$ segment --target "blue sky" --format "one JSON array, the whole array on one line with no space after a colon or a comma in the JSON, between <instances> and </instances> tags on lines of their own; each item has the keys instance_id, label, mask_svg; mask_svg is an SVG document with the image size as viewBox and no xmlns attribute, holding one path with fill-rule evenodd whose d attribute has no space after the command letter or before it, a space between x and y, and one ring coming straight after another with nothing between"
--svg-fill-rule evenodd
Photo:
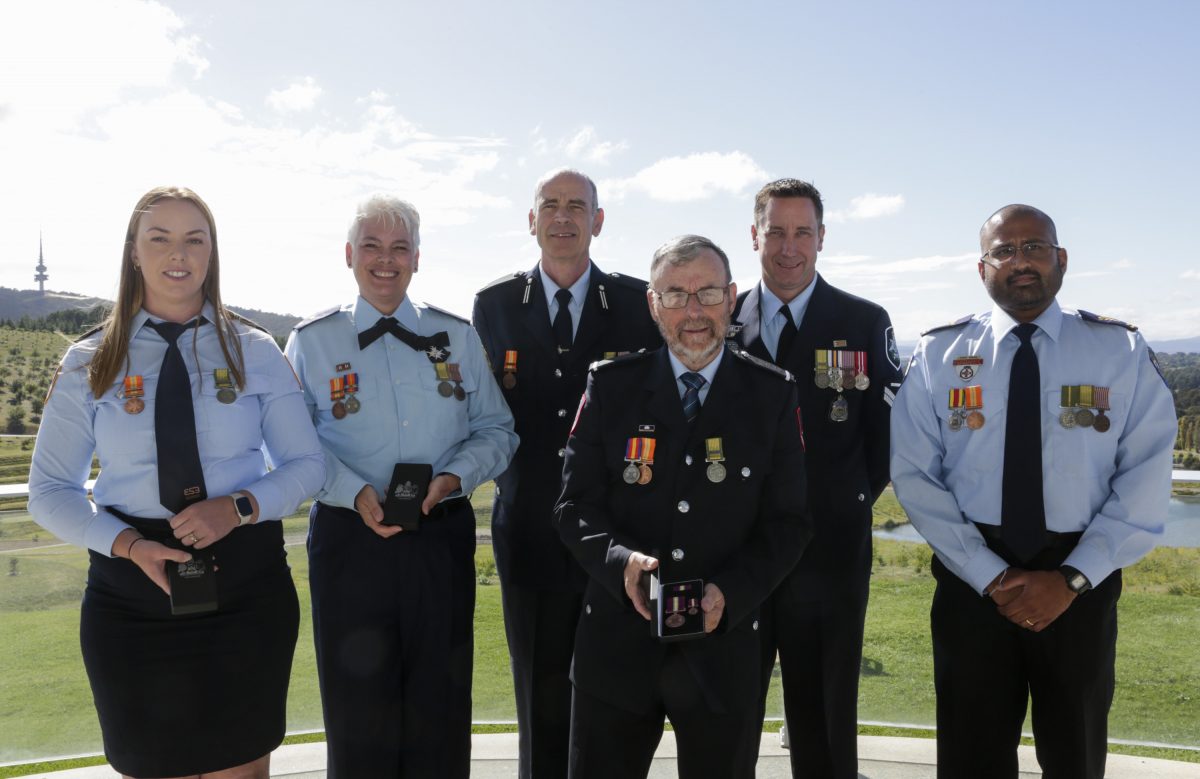
<instances>
[{"instance_id":1,"label":"blue sky","mask_svg":"<svg viewBox=\"0 0 1200 779\"><path fill-rule=\"evenodd\" d=\"M1040 206L1054 217L1071 258L1061 301L1138 323L1152 341L1200 334L1200 265L1195 258L1197 151L1200 4L1186 2L840 3L370 3L95 0L7 4L0 33L0 286L29 288L41 229L53 288L112 297L125 222L138 195L161 182L189 185L209 201L217 217L227 303L302 315L353 297L353 280L343 261L345 227L356 200L374 190L394 191L422 212L422 263L412 296L467 314L474 290L504 273L533 266L538 251L526 228L533 184L544 170L566 164L596 177L607 219L592 254L603 268L644 276L654 247L680 232L708 234L729 252L739 284L751 284L759 275L749 236L753 192L772 177L813 179L826 198L827 234L818 269L829 281L888 307L901 340L989 304L976 272L978 226L994 209L1014 201Z\"/></svg>"}]
</instances>

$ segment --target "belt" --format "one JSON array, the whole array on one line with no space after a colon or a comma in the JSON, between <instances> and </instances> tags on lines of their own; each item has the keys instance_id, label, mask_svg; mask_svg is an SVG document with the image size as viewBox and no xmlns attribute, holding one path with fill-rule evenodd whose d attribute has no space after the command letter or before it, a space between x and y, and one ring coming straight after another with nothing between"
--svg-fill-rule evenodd
<instances>
[{"instance_id":1,"label":"belt","mask_svg":"<svg viewBox=\"0 0 1200 779\"><path fill-rule=\"evenodd\" d=\"M451 515L455 512L469 506L469 500L466 495L453 498L445 499L436 505L428 515L423 515L421 519L442 519ZM361 519L361 515L353 509L335 506L317 501L324 510L340 515L357 519Z\"/></svg>"},{"instance_id":2,"label":"belt","mask_svg":"<svg viewBox=\"0 0 1200 779\"><path fill-rule=\"evenodd\" d=\"M1082 536L1083 532L1056 533L1058 532L1045 531L1045 543L1042 549L1029 560L1023 562L1007 548L1002 539L1001 526L981 523L973 523L984 538L989 548L1009 564L1032 570L1050 570L1057 569L1075 547Z\"/></svg>"}]
</instances>

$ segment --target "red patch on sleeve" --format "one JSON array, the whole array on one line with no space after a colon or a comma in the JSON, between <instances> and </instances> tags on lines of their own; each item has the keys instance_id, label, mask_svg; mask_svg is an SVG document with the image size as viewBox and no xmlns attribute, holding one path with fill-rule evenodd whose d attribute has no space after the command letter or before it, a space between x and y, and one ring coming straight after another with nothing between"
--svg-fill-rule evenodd
<instances>
[{"instance_id":1,"label":"red patch on sleeve","mask_svg":"<svg viewBox=\"0 0 1200 779\"><path fill-rule=\"evenodd\" d=\"M582 412L586 404L586 391L581 397L570 431L569 435L574 435L577 426Z\"/></svg>"}]
</instances>

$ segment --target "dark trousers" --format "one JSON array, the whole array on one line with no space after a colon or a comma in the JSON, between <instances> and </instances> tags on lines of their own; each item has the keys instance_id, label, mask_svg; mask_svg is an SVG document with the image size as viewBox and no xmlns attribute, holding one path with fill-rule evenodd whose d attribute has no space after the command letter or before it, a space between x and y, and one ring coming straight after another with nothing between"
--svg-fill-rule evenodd
<instances>
[{"instance_id":1,"label":"dark trousers","mask_svg":"<svg viewBox=\"0 0 1200 779\"><path fill-rule=\"evenodd\" d=\"M576 626L580 616L582 596L579 592L546 590L520 585L509 581L501 569L501 589L506 633L510 656L516 702L519 739L519 779L548 779L566 777L568 766L572 686L569 678Z\"/></svg>"},{"instance_id":2,"label":"dark trousers","mask_svg":"<svg viewBox=\"0 0 1200 779\"><path fill-rule=\"evenodd\" d=\"M572 706L569 776L573 779L630 779L647 776L655 750L663 737L664 715L672 724L677 745L678 774L681 779L753 779L760 744L761 716L753 706L743 711L715 713L708 708L702 692L678 647L671 647L660 668L656 709L649 712L632 712L575 689Z\"/></svg>"},{"instance_id":3,"label":"dark trousers","mask_svg":"<svg viewBox=\"0 0 1200 779\"><path fill-rule=\"evenodd\" d=\"M858 776L857 737L857 703L868 588L844 593L827 593L819 600L802 600L786 582L771 596L770 615L764 639L764 701L777 651L780 661L786 724L790 746L789 755L793 776L817 779L853 779Z\"/></svg>"},{"instance_id":4,"label":"dark trousers","mask_svg":"<svg viewBox=\"0 0 1200 779\"><path fill-rule=\"evenodd\" d=\"M1090 592L1078 597L1054 623L1038 634L1021 628L1000 615L991 599L979 595L935 558L932 567L937 584L931 611L937 714L938 776L942 779L1012 779L1018 775L1017 747L1028 701L1032 698L1032 722L1037 754L1045 779L1103 779L1107 747L1107 717L1113 696L1117 615L1116 606L1122 587L1121 571L1114 572ZM1049 565L1029 565L1033 568L1050 569Z\"/></svg>"},{"instance_id":5,"label":"dark trousers","mask_svg":"<svg viewBox=\"0 0 1200 779\"><path fill-rule=\"evenodd\" d=\"M470 764L471 688L475 591L474 555L475 539L474 516L468 500L461 500L442 518L422 521L420 530L382 539L365 526L356 512L315 503L310 514L309 552L315 643L328 749L328 776L332 779L369 779L397 777L469 777Z\"/></svg>"}]
</instances>

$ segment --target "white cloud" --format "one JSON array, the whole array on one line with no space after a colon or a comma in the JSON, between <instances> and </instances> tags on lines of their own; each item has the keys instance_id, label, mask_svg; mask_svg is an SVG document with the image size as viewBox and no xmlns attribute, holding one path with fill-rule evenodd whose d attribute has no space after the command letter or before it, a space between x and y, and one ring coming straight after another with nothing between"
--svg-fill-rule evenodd
<instances>
[{"instance_id":1,"label":"white cloud","mask_svg":"<svg viewBox=\"0 0 1200 779\"><path fill-rule=\"evenodd\" d=\"M1124 270L1131 269L1136 267L1136 263L1125 257L1110 264L1109 268L1113 270Z\"/></svg>"},{"instance_id":2,"label":"white cloud","mask_svg":"<svg viewBox=\"0 0 1200 779\"><path fill-rule=\"evenodd\" d=\"M899 212L903 207L905 203L904 195L878 195L873 192L851 198L850 208L830 210L825 216L825 221L829 223L841 223L849 221L857 221L892 215Z\"/></svg>"},{"instance_id":3,"label":"white cloud","mask_svg":"<svg viewBox=\"0 0 1200 779\"><path fill-rule=\"evenodd\" d=\"M315 105L318 98L323 94L323 90L311 76L292 83L286 88L269 92L265 101L268 107L279 113L293 113L311 110ZM371 95L372 102L380 102L375 96L382 94L374 91Z\"/></svg>"},{"instance_id":4,"label":"white cloud","mask_svg":"<svg viewBox=\"0 0 1200 779\"><path fill-rule=\"evenodd\" d=\"M601 141L594 127L589 125L583 127L570 136L553 141L544 137L540 124L531 131L533 153L543 156L554 155L563 157L572 162L584 162L597 165L607 165L612 156L626 150L628 146L627 141Z\"/></svg>"},{"instance_id":5,"label":"white cloud","mask_svg":"<svg viewBox=\"0 0 1200 779\"><path fill-rule=\"evenodd\" d=\"M831 256L821 255L818 267L823 270L827 269L831 272L857 273L864 272L877 277L903 274L968 270L973 276L977 271L977 266L973 261L977 259L976 255L972 253L956 255L936 255L887 261L879 261L869 255ZM870 265L864 268L857 267L870 261Z\"/></svg>"},{"instance_id":6,"label":"white cloud","mask_svg":"<svg viewBox=\"0 0 1200 779\"><path fill-rule=\"evenodd\" d=\"M741 194L750 186L766 179L768 174L748 155L738 150L730 153L710 152L692 154L685 157L670 157L659 160L628 178L607 180L601 183L601 189L609 198L620 201L629 193L642 193L653 199L668 202L689 202L710 198L719 193Z\"/></svg>"},{"instance_id":7,"label":"white cloud","mask_svg":"<svg viewBox=\"0 0 1200 779\"><path fill-rule=\"evenodd\" d=\"M1200 270L1191 269L1185 271L1180 274L1180 278L1187 280L1200 280Z\"/></svg>"}]
</instances>

